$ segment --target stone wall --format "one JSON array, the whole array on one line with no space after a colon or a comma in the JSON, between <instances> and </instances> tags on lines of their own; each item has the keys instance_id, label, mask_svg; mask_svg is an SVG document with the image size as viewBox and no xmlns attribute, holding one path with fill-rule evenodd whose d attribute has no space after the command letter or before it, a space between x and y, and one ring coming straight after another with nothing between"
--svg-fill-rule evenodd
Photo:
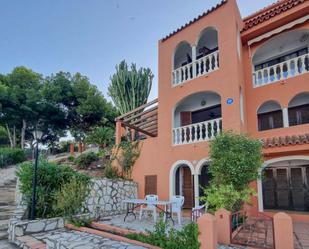
<instances>
[{"instance_id":1,"label":"stone wall","mask_svg":"<svg viewBox=\"0 0 309 249\"><path fill-rule=\"evenodd\" d=\"M121 201L130 198L137 198L137 184L131 181L113 180L104 178L102 179L93 179L91 183L91 189L85 203L86 210L84 211L87 213L79 216L86 216L86 218L98 218L123 213L125 210ZM63 217L47 219L40 219L32 221L24 219L27 215L27 209L22 200L23 200L19 190L19 182L16 188L16 202L17 206L15 211L10 220L8 232L9 234L9 240L14 243L18 244L20 242L16 238L35 233L46 232L63 228L66 222Z\"/></svg>"},{"instance_id":2,"label":"stone wall","mask_svg":"<svg viewBox=\"0 0 309 249\"><path fill-rule=\"evenodd\" d=\"M137 198L137 183L130 181L113 180L104 178L105 179L100 179L92 180L92 185L90 193L85 205L88 210L93 216L97 218L107 216L123 213L125 208L121 201L128 199Z\"/></svg>"}]
</instances>

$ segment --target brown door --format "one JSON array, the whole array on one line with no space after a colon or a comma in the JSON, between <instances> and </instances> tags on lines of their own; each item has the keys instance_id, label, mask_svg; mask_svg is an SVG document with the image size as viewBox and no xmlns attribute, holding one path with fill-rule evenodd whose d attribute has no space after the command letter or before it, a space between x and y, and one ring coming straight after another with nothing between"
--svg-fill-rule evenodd
<instances>
[{"instance_id":1,"label":"brown door","mask_svg":"<svg viewBox=\"0 0 309 249\"><path fill-rule=\"evenodd\" d=\"M191 112L187 111L183 111L185 112L180 112L180 120L181 126L185 126L191 124L192 122L192 116Z\"/></svg>"},{"instance_id":2,"label":"brown door","mask_svg":"<svg viewBox=\"0 0 309 249\"><path fill-rule=\"evenodd\" d=\"M194 197L193 188L193 179L192 177L190 168L186 167L184 167L183 170L183 176L182 191L184 198L184 208L192 208L193 206L193 195Z\"/></svg>"}]
</instances>

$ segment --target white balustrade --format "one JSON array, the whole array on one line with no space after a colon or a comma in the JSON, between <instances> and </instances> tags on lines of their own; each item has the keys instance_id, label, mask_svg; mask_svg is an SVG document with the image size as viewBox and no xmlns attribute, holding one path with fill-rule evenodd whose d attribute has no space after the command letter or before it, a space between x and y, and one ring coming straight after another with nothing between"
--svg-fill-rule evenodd
<instances>
[{"instance_id":1,"label":"white balustrade","mask_svg":"<svg viewBox=\"0 0 309 249\"><path fill-rule=\"evenodd\" d=\"M205 75L219 68L219 52L218 50L190 63L176 69L172 71L173 86L175 86L184 82L200 76Z\"/></svg>"},{"instance_id":2,"label":"white balustrade","mask_svg":"<svg viewBox=\"0 0 309 249\"><path fill-rule=\"evenodd\" d=\"M309 72L309 53L302 55L285 61L281 63L271 66L258 70L253 73L253 83L254 87L257 87L269 84L278 81L293 77L302 74Z\"/></svg>"},{"instance_id":3,"label":"white balustrade","mask_svg":"<svg viewBox=\"0 0 309 249\"><path fill-rule=\"evenodd\" d=\"M220 133L222 129L222 118L217 118L219 119L215 119L198 123L188 125L175 128L173 128L173 144L176 145L195 143L197 142L206 141L213 139L216 135Z\"/></svg>"}]
</instances>

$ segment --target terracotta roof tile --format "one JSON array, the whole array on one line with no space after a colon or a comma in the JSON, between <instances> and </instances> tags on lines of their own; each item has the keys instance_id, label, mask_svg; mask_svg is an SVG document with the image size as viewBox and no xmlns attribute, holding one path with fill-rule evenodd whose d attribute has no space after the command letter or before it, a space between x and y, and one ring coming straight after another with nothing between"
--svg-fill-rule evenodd
<instances>
[{"instance_id":1,"label":"terracotta roof tile","mask_svg":"<svg viewBox=\"0 0 309 249\"><path fill-rule=\"evenodd\" d=\"M309 133L307 133L305 134L298 135L286 136L275 137L269 138L265 138L261 139L264 148L277 147L292 145L303 144L309 144Z\"/></svg>"},{"instance_id":2,"label":"terracotta roof tile","mask_svg":"<svg viewBox=\"0 0 309 249\"><path fill-rule=\"evenodd\" d=\"M260 10L257 12L243 19L244 21L244 26L243 31L247 30L263 22L268 20L273 17L282 13L298 5L303 3L308 0L280 0L273 4Z\"/></svg>"},{"instance_id":3,"label":"terracotta roof tile","mask_svg":"<svg viewBox=\"0 0 309 249\"><path fill-rule=\"evenodd\" d=\"M227 2L227 0L223 0L215 6L208 10L192 20L182 26L176 30L172 32L163 38L162 37L161 41L165 41L166 40L172 36L179 32L190 25L197 21L203 17L209 14L220 7Z\"/></svg>"}]
</instances>

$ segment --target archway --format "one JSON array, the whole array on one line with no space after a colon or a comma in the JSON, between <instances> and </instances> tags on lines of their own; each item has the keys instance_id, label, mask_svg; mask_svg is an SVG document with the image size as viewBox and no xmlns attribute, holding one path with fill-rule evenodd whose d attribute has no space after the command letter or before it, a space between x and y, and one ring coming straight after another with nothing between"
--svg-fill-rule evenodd
<instances>
[{"instance_id":1,"label":"archway","mask_svg":"<svg viewBox=\"0 0 309 249\"><path fill-rule=\"evenodd\" d=\"M298 94L290 101L288 105L289 125L291 126L305 124L309 123L309 92L304 92L299 94Z\"/></svg>"},{"instance_id":2,"label":"archway","mask_svg":"<svg viewBox=\"0 0 309 249\"><path fill-rule=\"evenodd\" d=\"M262 177L258 181L258 191L259 211L270 210L279 210L302 211L309 212L309 156L287 156L266 161L263 165L261 172Z\"/></svg>"},{"instance_id":3,"label":"archway","mask_svg":"<svg viewBox=\"0 0 309 249\"><path fill-rule=\"evenodd\" d=\"M170 198L174 195L180 195L184 196L185 199L184 204L184 208L192 208L195 204L194 186L195 182L195 171L193 165L188 161L184 160L180 160L176 162L175 162L171 168L170 173Z\"/></svg>"},{"instance_id":4,"label":"archway","mask_svg":"<svg viewBox=\"0 0 309 249\"><path fill-rule=\"evenodd\" d=\"M257 110L258 126L258 130L261 131L283 127L283 116L280 104L275 101L272 100L264 102Z\"/></svg>"}]
</instances>

